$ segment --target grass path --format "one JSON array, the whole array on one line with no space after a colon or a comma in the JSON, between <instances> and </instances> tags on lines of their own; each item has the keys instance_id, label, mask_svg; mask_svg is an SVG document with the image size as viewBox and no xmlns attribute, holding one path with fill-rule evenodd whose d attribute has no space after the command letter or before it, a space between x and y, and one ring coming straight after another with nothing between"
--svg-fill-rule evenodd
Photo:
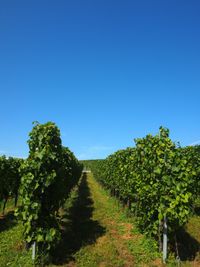
<instances>
[{"instance_id":1,"label":"grass path","mask_svg":"<svg viewBox=\"0 0 200 267\"><path fill-rule=\"evenodd\" d=\"M66 206L66 227L64 231L66 236L54 256L58 260L57 265L59 262L62 267L64 262L69 261L65 266L94 267L98 266L103 267L112 267L147 266L160 266L160 260L156 258L155 254L156 248L153 247L153 243L140 234L133 227L134 222L129 218L128 218L118 205L116 201L107 194L94 179L90 173L86 179L83 179L77 195L71 209ZM66 248L67 241L70 245L70 248ZM67 228L70 223L72 228ZM63 251L64 245L65 243L65 251Z\"/></svg>"}]
</instances>

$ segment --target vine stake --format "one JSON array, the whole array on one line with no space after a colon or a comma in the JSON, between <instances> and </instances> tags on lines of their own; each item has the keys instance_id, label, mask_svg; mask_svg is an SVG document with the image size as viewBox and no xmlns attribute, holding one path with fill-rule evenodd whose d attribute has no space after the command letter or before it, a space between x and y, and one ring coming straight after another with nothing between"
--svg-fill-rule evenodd
<instances>
[{"instance_id":1,"label":"vine stake","mask_svg":"<svg viewBox=\"0 0 200 267\"><path fill-rule=\"evenodd\" d=\"M34 241L32 245L32 260L35 261L36 249L36 242Z\"/></svg>"},{"instance_id":2,"label":"vine stake","mask_svg":"<svg viewBox=\"0 0 200 267\"><path fill-rule=\"evenodd\" d=\"M163 233L163 262L166 263L167 255L167 219L165 214L164 220L164 224L163 228L164 226Z\"/></svg>"}]
</instances>

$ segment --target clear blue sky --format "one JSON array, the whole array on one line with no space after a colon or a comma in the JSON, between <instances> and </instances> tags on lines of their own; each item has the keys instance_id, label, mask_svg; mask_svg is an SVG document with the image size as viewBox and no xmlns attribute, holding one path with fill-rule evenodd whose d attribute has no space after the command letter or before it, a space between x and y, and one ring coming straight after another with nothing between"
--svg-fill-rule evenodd
<instances>
[{"instance_id":1,"label":"clear blue sky","mask_svg":"<svg viewBox=\"0 0 200 267\"><path fill-rule=\"evenodd\" d=\"M171 136L174 141L180 141L183 146L200 141L200 0L171 0L163 1L147 0L131 1L87 0L47 0L6 0L0 2L0 121L0 154L26 157L28 153L27 138L32 126L32 121L36 120L42 123L53 120L61 130L63 145L68 146L80 159L95 158L102 158L119 149L134 145L133 138L142 137L149 133L156 134L160 125L170 128Z\"/></svg>"}]
</instances>

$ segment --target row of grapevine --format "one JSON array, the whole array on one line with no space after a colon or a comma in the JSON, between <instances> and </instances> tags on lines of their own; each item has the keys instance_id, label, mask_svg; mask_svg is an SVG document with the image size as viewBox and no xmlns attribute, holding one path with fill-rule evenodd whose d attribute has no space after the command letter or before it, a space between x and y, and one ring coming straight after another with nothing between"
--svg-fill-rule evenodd
<instances>
[{"instance_id":1,"label":"row of grapevine","mask_svg":"<svg viewBox=\"0 0 200 267\"><path fill-rule=\"evenodd\" d=\"M14 214L22 221L24 228L24 238L28 247L33 246L34 249L37 243L37 248L36 252L38 260L43 261L47 258L50 250L60 239L60 220L59 211L68 196L71 189L78 181L82 172L82 166L75 157L73 153L67 148L62 146L59 128L54 123L50 122L43 124L36 122L29 136L28 144L29 146L29 157L21 164L20 169L21 182L20 189L21 204Z\"/></svg>"},{"instance_id":2,"label":"row of grapevine","mask_svg":"<svg viewBox=\"0 0 200 267\"><path fill-rule=\"evenodd\" d=\"M200 196L200 145L195 145L197 146L190 146L182 148L182 153L184 153L186 155L187 159L193 167L193 171L194 170L196 174L195 178L193 182L194 182L194 186L193 188L195 197L199 198Z\"/></svg>"},{"instance_id":3,"label":"row of grapevine","mask_svg":"<svg viewBox=\"0 0 200 267\"><path fill-rule=\"evenodd\" d=\"M19 168L23 160L21 159L11 157L7 158L5 156L1 156L0 159L0 202L3 202L3 214L5 209L7 202L9 198L15 198L15 207L17 204L19 187L20 185L20 177Z\"/></svg>"},{"instance_id":4,"label":"row of grapevine","mask_svg":"<svg viewBox=\"0 0 200 267\"><path fill-rule=\"evenodd\" d=\"M192 212L193 204L194 200L200 192L200 155L199 147L192 147L182 148L171 141L169 137L169 130L161 127L159 134L154 136L148 135L144 138L135 139L136 147L121 150L109 156L106 160L91 162L88 163L96 179L107 188L114 195L129 206L132 212L136 216L139 227L142 231L156 238L159 242L160 250L162 246L162 234L164 231L164 224L167 220L169 239L175 238L177 230L187 222L189 216Z\"/></svg>"}]
</instances>

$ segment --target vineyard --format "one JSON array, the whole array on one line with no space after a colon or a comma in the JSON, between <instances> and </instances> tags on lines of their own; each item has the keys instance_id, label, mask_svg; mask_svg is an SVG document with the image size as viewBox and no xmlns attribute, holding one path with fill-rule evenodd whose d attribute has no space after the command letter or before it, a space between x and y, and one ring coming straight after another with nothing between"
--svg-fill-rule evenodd
<instances>
[{"instance_id":1,"label":"vineyard","mask_svg":"<svg viewBox=\"0 0 200 267\"><path fill-rule=\"evenodd\" d=\"M177 259L180 260L180 257L178 248L177 235L189 219L195 212L198 200L200 197L200 146L182 148L174 143L169 137L169 130L161 127L157 136L148 135L144 138L135 139L136 144L135 148L128 148L117 152L109 156L106 160L86 161L84 163L92 172L101 185L110 191L111 196L118 198L121 203L129 209L131 213L136 219L140 231L155 239L158 244L159 252L163 251L163 262L166 262L168 249L167 244L168 239L172 250L174 249Z\"/></svg>"},{"instance_id":2,"label":"vineyard","mask_svg":"<svg viewBox=\"0 0 200 267\"><path fill-rule=\"evenodd\" d=\"M68 148L63 146L58 127L52 122L42 124L35 122L28 141L29 149L29 155L27 159L8 158L4 156L0 156L0 200L2 204L2 214L0 218L0 250L0 266L120 266L178 266L183 263L187 266L200 266L200 238L199 234L200 220L199 216L200 204L200 146L181 147L170 139L168 129L160 127L158 135L153 136L149 134L143 138L135 139L135 146L120 150L102 160L92 160L78 161L74 155ZM86 174L83 169L92 171ZM10 247L9 242L13 243Z\"/></svg>"},{"instance_id":3,"label":"vineyard","mask_svg":"<svg viewBox=\"0 0 200 267\"><path fill-rule=\"evenodd\" d=\"M4 202L3 209L3 214L8 199L15 196L15 204L16 206L19 193L21 200L20 206L16 209L15 214L19 221L22 221L23 227L23 234L26 248L32 247L33 253L32 257L35 262L42 265L48 261L50 250L59 242L61 230L59 224L59 210L64 204L71 190L78 182L82 172L82 166L68 148L62 146L59 130L55 124L50 122L42 125L36 122L31 133L30 132L28 141L29 147L29 157L25 160L21 160L10 158L6 159L5 157L1 157L1 175L0 179L1 187L1 198Z\"/></svg>"}]
</instances>

